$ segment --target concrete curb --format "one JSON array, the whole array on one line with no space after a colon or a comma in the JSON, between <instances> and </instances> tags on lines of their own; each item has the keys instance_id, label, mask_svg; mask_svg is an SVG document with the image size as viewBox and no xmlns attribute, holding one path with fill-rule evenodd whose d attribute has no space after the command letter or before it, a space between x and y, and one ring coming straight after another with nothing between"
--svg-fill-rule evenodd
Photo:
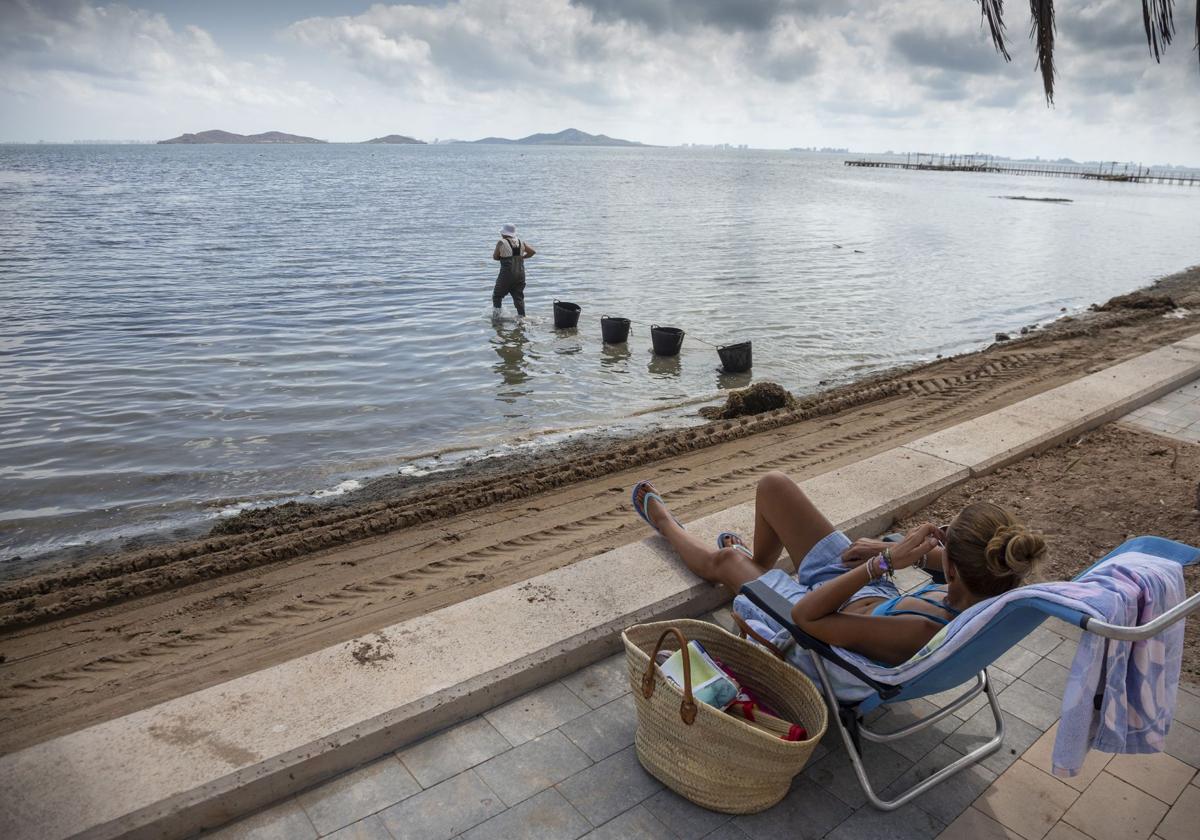
<instances>
[{"instance_id":1,"label":"concrete curb","mask_svg":"<svg viewBox=\"0 0 1200 840\"><path fill-rule=\"evenodd\" d=\"M576 669L617 649L617 631L636 622L707 612L728 596L688 573L659 538L653 537L377 632L0 758L0 837L13 838L183 837L218 825L404 745ZM1010 406L803 482L804 489L836 524L853 535L876 532L961 482L1104 423L1200 376L1200 334ZM725 529L751 532L753 508L747 503L687 524L706 541Z\"/></svg>"}]
</instances>

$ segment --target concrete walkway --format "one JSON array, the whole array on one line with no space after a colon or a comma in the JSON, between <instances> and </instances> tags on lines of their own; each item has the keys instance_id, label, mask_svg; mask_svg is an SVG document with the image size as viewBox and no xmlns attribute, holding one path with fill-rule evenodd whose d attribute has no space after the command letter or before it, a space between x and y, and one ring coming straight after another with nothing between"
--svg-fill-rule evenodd
<instances>
[{"instance_id":1,"label":"concrete walkway","mask_svg":"<svg viewBox=\"0 0 1200 840\"><path fill-rule=\"evenodd\" d=\"M1051 776L1049 762L1064 687L1080 630L1052 619L989 667L1006 719L1006 739L1001 750L890 815L867 806L836 733L829 732L783 802L761 814L735 817L704 811L666 789L639 766L632 745L636 721L623 654L594 664L468 721L211 834L214 838L378 840L473 840L642 838L731 840L828 837L832 840L881 837L965 840L1192 840L1200 823L1200 684L1183 684L1165 755L1116 757L1093 752L1079 776L1065 781ZM877 785L889 796L979 745L991 720L982 696L931 728L892 745L866 744L867 764ZM1193 426L1200 432L1200 384L1194 382L1122 418L1121 422L1176 437ZM933 709L928 700L893 706L872 720L876 729L898 728ZM926 577L905 569L904 589L922 585ZM732 630L727 611L719 610L709 618ZM1171 429L1156 428L1160 416L1172 417Z\"/></svg>"}]
</instances>

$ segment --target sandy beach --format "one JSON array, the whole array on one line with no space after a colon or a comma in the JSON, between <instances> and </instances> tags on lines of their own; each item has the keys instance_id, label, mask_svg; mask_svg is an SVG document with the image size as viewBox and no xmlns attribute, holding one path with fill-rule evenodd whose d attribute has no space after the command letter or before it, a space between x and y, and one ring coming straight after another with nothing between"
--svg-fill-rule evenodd
<instances>
[{"instance_id":1,"label":"sandy beach","mask_svg":"<svg viewBox=\"0 0 1200 840\"><path fill-rule=\"evenodd\" d=\"M775 468L804 479L989 411L1194 333L1200 328L1200 268L1161 279L1149 293L1170 296L1186 314L1130 304L1067 319L981 351L875 377L802 400L793 408L623 440L600 439L523 460L491 464L423 481L382 481L365 494L336 506L297 506L249 515L205 538L107 557L8 582L0 587L0 751L8 751L290 658L642 538L648 530L629 510L628 487L639 478L653 477L684 521L749 500L760 475ZM1108 426L1083 439L974 482L936 502L933 514L941 515L974 492L1007 501L1050 534L1056 560L1051 574L1064 576L1133 533L1155 533L1196 543L1200 538L1195 508L1196 447L1174 446L1175 456L1155 454L1164 445L1150 436Z\"/></svg>"}]
</instances>

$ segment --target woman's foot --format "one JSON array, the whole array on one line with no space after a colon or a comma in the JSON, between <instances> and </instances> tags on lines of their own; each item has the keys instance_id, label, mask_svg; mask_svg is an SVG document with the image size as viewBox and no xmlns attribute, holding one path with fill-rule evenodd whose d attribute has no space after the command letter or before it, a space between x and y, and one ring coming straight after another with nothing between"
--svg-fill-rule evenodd
<instances>
[{"instance_id":1,"label":"woman's foot","mask_svg":"<svg viewBox=\"0 0 1200 840\"><path fill-rule=\"evenodd\" d=\"M641 481L634 485L632 493L632 502L635 512L653 528L661 534L664 526L668 523L672 522L682 528L682 524L672 515L650 481Z\"/></svg>"},{"instance_id":2,"label":"woman's foot","mask_svg":"<svg viewBox=\"0 0 1200 840\"><path fill-rule=\"evenodd\" d=\"M735 548L753 560L753 552L740 535L734 532L725 531L720 533L717 538L717 546L722 549L727 548Z\"/></svg>"}]
</instances>

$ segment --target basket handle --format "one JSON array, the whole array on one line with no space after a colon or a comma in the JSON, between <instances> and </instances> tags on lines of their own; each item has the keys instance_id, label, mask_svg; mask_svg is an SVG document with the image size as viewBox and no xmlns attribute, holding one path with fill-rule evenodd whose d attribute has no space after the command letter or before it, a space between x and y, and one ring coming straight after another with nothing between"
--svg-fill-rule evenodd
<instances>
[{"instance_id":1,"label":"basket handle","mask_svg":"<svg viewBox=\"0 0 1200 840\"><path fill-rule=\"evenodd\" d=\"M670 634L674 635L679 643L684 665L684 690L680 710L681 720L687 725L692 725L697 714L697 708L692 692L689 654L685 637L677 628L672 627L666 629L660 636L651 655L642 680L642 692L644 697L648 699L652 697L655 689L654 679L655 659L664 642Z\"/></svg>"}]
</instances>

